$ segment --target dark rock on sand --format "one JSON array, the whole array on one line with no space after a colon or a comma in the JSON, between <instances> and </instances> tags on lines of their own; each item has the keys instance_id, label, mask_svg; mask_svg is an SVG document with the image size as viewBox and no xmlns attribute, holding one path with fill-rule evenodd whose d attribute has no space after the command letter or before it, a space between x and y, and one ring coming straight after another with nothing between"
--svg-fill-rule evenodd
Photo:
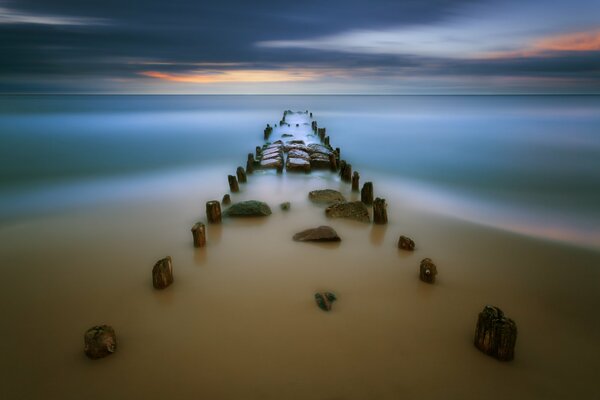
<instances>
[{"instance_id":1,"label":"dark rock on sand","mask_svg":"<svg viewBox=\"0 0 600 400\"><path fill-rule=\"evenodd\" d=\"M314 202L321 203L327 203L329 204L339 202L345 202L346 200L342 194L338 191L330 189L325 189L321 190L317 190L309 192L309 199Z\"/></svg>"},{"instance_id":2,"label":"dark rock on sand","mask_svg":"<svg viewBox=\"0 0 600 400\"><path fill-rule=\"evenodd\" d=\"M117 344L115 332L111 326L105 325L98 325L87 330L84 335L84 351L87 357L94 359L102 358L112 354L116 351Z\"/></svg>"},{"instance_id":3,"label":"dark rock on sand","mask_svg":"<svg viewBox=\"0 0 600 400\"><path fill-rule=\"evenodd\" d=\"M298 149L291 149L293 150L289 150L288 155L289 158L300 158L305 160L310 161L310 156L308 153L308 152Z\"/></svg>"},{"instance_id":4,"label":"dark rock on sand","mask_svg":"<svg viewBox=\"0 0 600 400\"><path fill-rule=\"evenodd\" d=\"M258 217L271 215L271 210L269 206L265 203L260 201L252 200L232 204L223 214L230 217Z\"/></svg>"},{"instance_id":5,"label":"dark rock on sand","mask_svg":"<svg viewBox=\"0 0 600 400\"><path fill-rule=\"evenodd\" d=\"M321 153L327 155L328 155L333 152L332 151L331 149L323 145L315 143L311 144L310 143L307 147L310 149L310 153Z\"/></svg>"},{"instance_id":6,"label":"dark rock on sand","mask_svg":"<svg viewBox=\"0 0 600 400\"><path fill-rule=\"evenodd\" d=\"M320 292L315 294L315 300L319 308L320 308L325 311L330 311L332 306L332 303L337 300L336 296L333 293L329 292Z\"/></svg>"},{"instance_id":7,"label":"dark rock on sand","mask_svg":"<svg viewBox=\"0 0 600 400\"><path fill-rule=\"evenodd\" d=\"M152 272L153 284L154 288L159 289L163 289L167 287L173 283L173 270L171 257L168 256L156 262L153 268Z\"/></svg>"},{"instance_id":8,"label":"dark rock on sand","mask_svg":"<svg viewBox=\"0 0 600 400\"><path fill-rule=\"evenodd\" d=\"M313 241L322 242L341 241L341 239L333 228L328 226L318 226L320 227L308 229L298 233L293 236L293 240L298 241Z\"/></svg>"},{"instance_id":9,"label":"dark rock on sand","mask_svg":"<svg viewBox=\"0 0 600 400\"><path fill-rule=\"evenodd\" d=\"M310 155L310 159L311 167L314 169L329 169L331 168L331 164L330 157L325 155L321 153L314 153Z\"/></svg>"},{"instance_id":10,"label":"dark rock on sand","mask_svg":"<svg viewBox=\"0 0 600 400\"><path fill-rule=\"evenodd\" d=\"M353 202L343 202L334 204L325 209L325 213L327 217L334 218L345 218L355 220L362 222L370 222L368 210L364 203L358 201Z\"/></svg>"},{"instance_id":11,"label":"dark rock on sand","mask_svg":"<svg viewBox=\"0 0 600 400\"><path fill-rule=\"evenodd\" d=\"M415 244L413 240L407 236L401 235L398 242L398 246L399 248L404 250L413 251L415 246Z\"/></svg>"},{"instance_id":12,"label":"dark rock on sand","mask_svg":"<svg viewBox=\"0 0 600 400\"><path fill-rule=\"evenodd\" d=\"M430 258L426 258L421 261L420 266L420 276L419 274L421 280L427 283L435 283L435 277L437 274L437 268Z\"/></svg>"},{"instance_id":13,"label":"dark rock on sand","mask_svg":"<svg viewBox=\"0 0 600 400\"><path fill-rule=\"evenodd\" d=\"M294 135L286 133L285 133L281 135L282 138L286 138L293 137Z\"/></svg>"},{"instance_id":14,"label":"dark rock on sand","mask_svg":"<svg viewBox=\"0 0 600 400\"><path fill-rule=\"evenodd\" d=\"M285 203L281 203L280 206L281 210L286 211L290 210L291 206L291 203L289 202L283 202Z\"/></svg>"},{"instance_id":15,"label":"dark rock on sand","mask_svg":"<svg viewBox=\"0 0 600 400\"><path fill-rule=\"evenodd\" d=\"M515 322L511 319L505 317L503 312L497 307L487 305L484 307L483 311L479 314L475 332L474 345L483 352L502 361L511 361L514 357L514 348L516 343L517 333L517 328Z\"/></svg>"},{"instance_id":16,"label":"dark rock on sand","mask_svg":"<svg viewBox=\"0 0 600 400\"><path fill-rule=\"evenodd\" d=\"M310 162L306 159L302 158L288 157L286 164L286 170L292 172L311 172L311 166Z\"/></svg>"}]
</instances>

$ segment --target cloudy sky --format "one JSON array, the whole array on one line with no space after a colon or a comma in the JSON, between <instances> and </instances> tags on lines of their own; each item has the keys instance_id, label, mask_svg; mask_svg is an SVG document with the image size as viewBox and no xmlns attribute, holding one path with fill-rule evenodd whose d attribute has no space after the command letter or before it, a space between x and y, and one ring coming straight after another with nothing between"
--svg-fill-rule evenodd
<instances>
[{"instance_id":1,"label":"cloudy sky","mask_svg":"<svg viewBox=\"0 0 600 400\"><path fill-rule=\"evenodd\" d=\"M511 93L600 93L600 0L487 0L369 0L306 0L300 1L250 0L0 0L0 92L5 93L321 93L402 94Z\"/></svg>"}]
</instances>

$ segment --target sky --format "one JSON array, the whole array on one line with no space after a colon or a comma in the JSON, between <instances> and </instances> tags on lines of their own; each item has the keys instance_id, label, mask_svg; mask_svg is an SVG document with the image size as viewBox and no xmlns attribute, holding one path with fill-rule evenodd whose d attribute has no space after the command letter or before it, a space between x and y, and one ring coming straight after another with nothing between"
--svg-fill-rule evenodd
<instances>
[{"instance_id":1,"label":"sky","mask_svg":"<svg viewBox=\"0 0 600 400\"><path fill-rule=\"evenodd\" d=\"M463 94L600 93L600 0L480 0L369 0L311 0L295 1L273 0L101 0L0 0L0 93L46 93L319 94Z\"/></svg>"}]
</instances>

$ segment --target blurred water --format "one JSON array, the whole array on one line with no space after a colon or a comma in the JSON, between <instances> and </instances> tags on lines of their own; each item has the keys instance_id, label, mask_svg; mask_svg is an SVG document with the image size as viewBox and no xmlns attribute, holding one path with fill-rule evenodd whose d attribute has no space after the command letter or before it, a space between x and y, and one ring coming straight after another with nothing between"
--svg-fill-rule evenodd
<instances>
[{"instance_id":1,"label":"blurred water","mask_svg":"<svg viewBox=\"0 0 600 400\"><path fill-rule=\"evenodd\" d=\"M333 143L365 178L383 179L403 197L432 210L477 222L523 233L600 247L600 97L588 96L180 96L2 96L0 100L0 222L87 204L92 201L120 200L124 197L142 198L173 182L182 182L194 171L224 165L235 168L262 140L262 129L266 123L277 124L283 109L311 110L321 126L326 126Z\"/></svg>"}]
</instances>

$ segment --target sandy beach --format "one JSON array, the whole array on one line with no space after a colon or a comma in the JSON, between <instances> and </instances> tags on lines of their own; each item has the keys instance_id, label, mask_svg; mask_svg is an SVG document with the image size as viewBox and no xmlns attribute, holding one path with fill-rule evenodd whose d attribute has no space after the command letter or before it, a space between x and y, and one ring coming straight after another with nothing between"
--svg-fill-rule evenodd
<instances>
[{"instance_id":1,"label":"sandy beach","mask_svg":"<svg viewBox=\"0 0 600 400\"><path fill-rule=\"evenodd\" d=\"M405 191L383 177L364 171L362 176L375 182L375 193L387 198L390 224L382 226L325 218L323 207L311 203L306 196L311 189L337 188L350 199L359 196L330 172L279 176L272 171L254 173L233 200L259 199L268 202L274 214L264 219L227 220L221 225L208 225L206 249L193 249L190 227L204 217L204 203L229 191L224 178L232 166L199 169L196 175L150 197L94 205L11 223L0 227L0 250L3 259L2 324L2 398L107 398L313 399L482 398L593 398L600 393L596 381L600 360L600 325L594 312L600 304L599 252L509 233L422 210ZM515 360L504 364L478 351L472 344L477 315L486 304L496 305L517 323L519 332ZM83 334L91 325L110 323L117 331L118 349L115 355L96 361L88 360L83 353ZM343 239L339 244L297 243L290 239L297 231L324 224L332 225ZM167 254L173 258L175 281L167 290L153 290L150 272L155 261ZM418 280L419 260L430 256L439 267L438 281L432 286ZM330 314L317 309L312 295L319 290L332 290L339 297ZM397 249L398 235L409 234L418 244L413 254ZM290 200L291 210L283 213L277 204Z\"/></svg>"}]
</instances>

